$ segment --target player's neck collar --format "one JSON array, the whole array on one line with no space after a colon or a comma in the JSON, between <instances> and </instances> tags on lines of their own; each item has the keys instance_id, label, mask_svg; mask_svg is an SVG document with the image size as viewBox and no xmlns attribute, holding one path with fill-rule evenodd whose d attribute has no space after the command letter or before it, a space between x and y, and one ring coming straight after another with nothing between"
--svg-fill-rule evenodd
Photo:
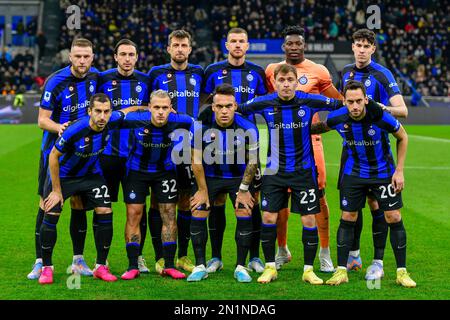
<instances>
[{"instance_id":1,"label":"player's neck collar","mask_svg":"<svg viewBox=\"0 0 450 320\"><path fill-rule=\"evenodd\" d=\"M231 64L229 60L227 60L227 64L228 68L233 69L240 69L244 68L246 64L245 59L244 62L240 65L235 65Z\"/></svg>"}]
</instances>

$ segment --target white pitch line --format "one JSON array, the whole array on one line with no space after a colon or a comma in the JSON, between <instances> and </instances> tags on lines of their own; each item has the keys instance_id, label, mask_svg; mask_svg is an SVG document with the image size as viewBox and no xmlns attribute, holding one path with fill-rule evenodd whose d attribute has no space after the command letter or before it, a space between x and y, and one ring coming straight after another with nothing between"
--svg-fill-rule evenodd
<instances>
[{"instance_id":1,"label":"white pitch line","mask_svg":"<svg viewBox=\"0 0 450 320\"><path fill-rule=\"evenodd\" d=\"M433 166L435 167L419 166L405 166L405 169L410 169L427 170L450 170L450 166L445 166L439 167ZM341 164L335 163L326 163L327 166L339 167L340 165Z\"/></svg>"},{"instance_id":2,"label":"white pitch line","mask_svg":"<svg viewBox=\"0 0 450 320\"><path fill-rule=\"evenodd\" d=\"M409 137L421 140L430 141L439 142L450 143L450 139L438 138L426 136L416 135L408 135Z\"/></svg>"}]
</instances>

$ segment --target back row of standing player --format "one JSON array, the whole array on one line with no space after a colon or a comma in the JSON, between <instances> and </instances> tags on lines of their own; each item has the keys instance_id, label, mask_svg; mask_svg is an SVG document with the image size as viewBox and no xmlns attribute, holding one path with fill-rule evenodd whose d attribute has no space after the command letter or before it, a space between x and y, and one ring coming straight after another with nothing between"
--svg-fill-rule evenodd
<instances>
[{"instance_id":1,"label":"back row of standing player","mask_svg":"<svg viewBox=\"0 0 450 320\"><path fill-rule=\"evenodd\" d=\"M204 72L200 66L189 64L188 59L191 49L191 37L186 31L177 30L170 35L167 49L172 61L168 64L152 68L148 76L134 69L138 55L138 48L130 40L123 40L116 45L115 58L119 67L100 73L91 67L93 60L92 44L82 39L75 40L71 50L71 65L57 72L46 81L38 122L44 131L42 149L39 193L42 197L42 186L48 154L59 132L63 131L67 124L85 114L87 101L96 92L103 92L111 98L115 110L134 105L146 105L151 91L161 89L168 91L175 109L196 118L201 104L219 83L229 83L236 89L236 103L242 103L274 89L273 71L276 65L269 65L265 74L263 68L244 60L249 46L246 31L237 28L229 31L227 38L228 60L208 66ZM369 96L385 104L391 104L390 112L397 116L406 116L406 107L390 72L370 60L376 45L365 37L361 37L352 44L356 63L344 69L344 77L362 81L368 89ZM305 41L302 28L288 27L284 34L285 63L294 65L298 72L298 89L306 92L320 93L333 98L343 98L332 84L330 76L326 68L304 58ZM100 159L112 201L117 201L119 183L123 181L125 174L125 162L131 145L127 129L113 132L111 141ZM320 257L321 271L334 271L329 252L328 209L324 192L326 176L320 136L313 136L314 154L319 173L320 201L321 212L317 216L321 246ZM86 228L86 216L81 200L73 196L72 203L71 234L74 247L73 271L88 275L93 274L82 258ZM189 192L180 192L178 212L179 247L177 266L189 271L194 267L187 257L187 249L189 234ZM224 226L224 198L216 200L211 212L215 225L210 225L213 253L213 258L208 263L209 272L213 272L222 267L221 256L221 244ZM290 260L290 254L286 244L286 224L288 211L282 209L277 222L279 247L277 257L277 267ZM160 235L160 217L155 205L149 212L151 231L157 265L163 265ZM28 276L32 278L38 273L40 260L39 227L44 214L42 198L36 224L36 262L34 271ZM180 167L178 171L178 189L190 190L191 173L188 167ZM148 271L141 256L146 231L141 233L139 256L139 270ZM132 214L127 215L127 230L131 230L137 226ZM140 219L142 231L146 230L146 219ZM260 216L259 209L256 205L252 215ZM127 243L131 242L132 235L127 232ZM259 258L257 252L250 258ZM376 210L375 203L370 207Z\"/></svg>"}]
</instances>

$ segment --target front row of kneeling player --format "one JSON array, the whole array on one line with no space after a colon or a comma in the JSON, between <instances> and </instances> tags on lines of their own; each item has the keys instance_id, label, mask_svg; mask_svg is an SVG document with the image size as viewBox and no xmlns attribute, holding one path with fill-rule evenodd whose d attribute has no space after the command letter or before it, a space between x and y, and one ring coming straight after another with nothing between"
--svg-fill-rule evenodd
<instances>
[{"instance_id":1,"label":"front row of kneeling player","mask_svg":"<svg viewBox=\"0 0 450 320\"><path fill-rule=\"evenodd\" d=\"M275 264L276 215L283 205L288 187L292 190L292 211L301 214L303 227L304 265L303 280L312 284L322 284L323 280L314 273L313 266L317 251L318 235L314 216L318 211L317 175L311 149L310 133L335 129L343 136L346 159L342 164L340 185L342 217L337 236L338 268L326 284L337 285L348 281L346 264L353 237L353 227L358 210L363 207L366 195L369 190L377 197L391 231L391 240L397 264L397 284L413 288L415 284L406 271L406 235L399 211L402 205L401 194L404 185L403 168L407 145L407 135L398 121L366 98L364 85L350 80L344 90L346 108L340 101L295 91L297 78L295 67L280 65L275 71L277 93L257 98L237 107L234 96L234 89L228 85L218 85L213 97L212 115L199 125L189 117L171 113L170 99L166 92L158 90L152 93L150 111L135 111L131 108L112 113L109 98L100 93L94 96L89 107L89 115L69 127L57 141L50 157L50 179L47 185L44 222L41 229L44 268L39 283L53 283L51 256L56 239L56 225L64 199L75 193L82 194L88 207L94 209L99 225L95 232L97 259L94 277L109 281L116 281L105 263L112 237L112 213L106 186L102 178L97 159L109 138L109 128L135 128L140 138L135 142L133 160L144 171L128 179L124 188L126 203L143 204L150 186L158 199L163 222L162 237L165 266L161 273L177 279L186 277L173 266L176 244L175 204L177 195L175 168L170 153L174 131L179 128L191 129L192 167L196 181L191 200L192 215L191 238L197 264L187 281L200 281L208 276L205 264L205 250L207 239L206 221L210 204L218 194L228 193L235 206L237 222L235 237L237 248L237 261L234 276L240 283L253 280L244 265L251 242L252 226L251 208L258 202L258 193L251 184L258 168L258 130L254 124L235 112L239 111L244 115L258 113L265 118L269 131L269 144L267 168L262 178L262 199L263 221L261 225L261 244L267 264L257 282L266 283L276 279L278 274ZM128 254L130 266L122 279L137 278L136 265L137 254ZM331 111L326 122L310 126L313 113L323 110ZM398 142L396 168L390 149L388 133L393 133ZM135 239L129 238L126 246L137 246Z\"/></svg>"}]
</instances>

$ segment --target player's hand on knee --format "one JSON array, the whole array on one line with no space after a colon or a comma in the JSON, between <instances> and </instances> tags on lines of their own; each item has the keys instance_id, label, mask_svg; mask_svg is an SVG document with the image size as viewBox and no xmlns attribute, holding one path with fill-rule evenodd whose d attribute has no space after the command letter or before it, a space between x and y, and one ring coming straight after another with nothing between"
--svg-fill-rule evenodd
<instances>
[{"instance_id":1,"label":"player's hand on knee","mask_svg":"<svg viewBox=\"0 0 450 320\"><path fill-rule=\"evenodd\" d=\"M396 170L393 175L392 178L392 184L394 188L394 191L397 193L401 192L404 188L404 176L402 171L398 171Z\"/></svg>"},{"instance_id":2,"label":"player's hand on knee","mask_svg":"<svg viewBox=\"0 0 450 320\"><path fill-rule=\"evenodd\" d=\"M255 201L250 192L243 192L239 191L238 193L237 191L237 196L235 206L236 211L239 208L240 203L244 208L249 210L253 208L254 204L254 200Z\"/></svg>"},{"instance_id":3,"label":"player's hand on knee","mask_svg":"<svg viewBox=\"0 0 450 320\"><path fill-rule=\"evenodd\" d=\"M64 201L62 194L60 192L52 191L46 199L45 198L44 205L44 209L47 213L48 212L55 206L59 203L60 203L61 207L62 208Z\"/></svg>"},{"instance_id":4,"label":"player's hand on knee","mask_svg":"<svg viewBox=\"0 0 450 320\"><path fill-rule=\"evenodd\" d=\"M206 210L209 210L210 206L210 204L207 191L199 190L198 190L191 199L190 203L191 205L191 209L192 211L195 210L202 205L205 204L206 208Z\"/></svg>"}]
</instances>

